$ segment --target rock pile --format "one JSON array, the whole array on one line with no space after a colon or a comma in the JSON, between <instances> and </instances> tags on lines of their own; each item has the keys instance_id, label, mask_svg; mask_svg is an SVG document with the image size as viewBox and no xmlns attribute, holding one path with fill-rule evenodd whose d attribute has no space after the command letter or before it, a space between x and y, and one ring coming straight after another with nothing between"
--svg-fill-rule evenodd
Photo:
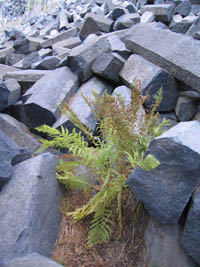
<instances>
[{"instance_id":1,"label":"rock pile","mask_svg":"<svg viewBox=\"0 0 200 267\"><path fill-rule=\"evenodd\" d=\"M0 198L0 222L2 233L0 237L0 266L33 266L37 260L41 266L61 266L35 253L49 257L53 252L61 218L58 208L63 190L56 180L55 173L58 160L55 154L47 152L41 154L36 151L39 147L37 125L46 124L59 129L61 125L71 131L75 127L60 110L65 103L69 103L72 109L84 124L90 127L95 133L96 121L91 110L82 99L81 94L92 98L92 89L100 95L106 90L111 93L120 92L129 102L130 88L136 79L141 80L141 88L143 95L151 85L151 96L144 108L149 108L153 102L153 96L162 86L163 90L163 99L158 111L161 117L170 119L172 128L151 143L148 152L156 156L161 164L149 173L137 168L128 179L128 183L136 198L143 203L148 212L156 221L151 221L147 230L147 245L153 242L148 232L153 229L157 239L162 232L165 242L166 252L156 256L155 249L146 252L147 266L168 267L179 261L181 266L200 266L200 235L199 183L200 159L200 149L198 141L200 137L200 59L200 2L193 0L146 0L114 2L110 0L82 0L65 2L46 16L40 17L29 17L22 25L6 29L1 37L0 48Z\"/></svg>"}]
</instances>

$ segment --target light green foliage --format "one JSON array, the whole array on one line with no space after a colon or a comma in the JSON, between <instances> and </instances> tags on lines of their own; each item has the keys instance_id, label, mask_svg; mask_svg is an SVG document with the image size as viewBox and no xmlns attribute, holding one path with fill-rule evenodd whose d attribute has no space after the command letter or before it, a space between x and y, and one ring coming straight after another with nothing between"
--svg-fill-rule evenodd
<instances>
[{"instance_id":1,"label":"light green foliage","mask_svg":"<svg viewBox=\"0 0 200 267\"><path fill-rule=\"evenodd\" d=\"M161 89L155 97L155 103L151 110L145 114L140 112L142 106L144 102L145 98L140 95L139 82L136 87L132 88L131 98L131 102L127 107L123 98L118 95L114 97L105 92L101 98L94 93L95 101L83 97L94 113L99 124L100 137L94 137L89 129L80 122L68 105L66 111L72 122L87 135L94 146L90 147L81 134L74 131L70 134L67 129L62 128L61 132L46 125L42 126L36 129L46 133L54 139L50 140L42 140L43 148L51 146L57 148L67 148L69 152L73 155L73 159L69 161L61 161L57 169L57 177L61 183L65 184L68 188L78 190L84 189L91 193L91 197L85 205L67 214L78 221L92 215L92 219L88 237L88 247L92 247L96 244L109 241L115 219L117 216L120 230L122 232L122 217L123 195L128 189L126 183L126 179L133 169L137 166L147 171L158 166L160 162L152 155L144 156L144 154L151 140L152 140L161 133L162 127L166 125L168 121L163 121L160 126L157 123L157 115L155 112L161 101ZM83 165L87 170L91 170L94 178L93 183L88 181L87 177L82 177L76 174L76 168ZM137 130L134 129L135 125L137 125Z\"/></svg>"}]
</instances>

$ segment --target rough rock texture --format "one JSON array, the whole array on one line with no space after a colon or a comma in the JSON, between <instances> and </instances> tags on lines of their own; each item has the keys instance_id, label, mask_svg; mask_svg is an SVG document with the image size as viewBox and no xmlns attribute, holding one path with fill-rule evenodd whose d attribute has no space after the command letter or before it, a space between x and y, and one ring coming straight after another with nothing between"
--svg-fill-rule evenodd
<instances>
[{"instance_id":1,"label":"rough rock texture","mask_svg":"<svg viewBox=\"0 0 200 267\"><path fill-rule=\"evenodd\" d=\"M197 141L200 135L200 123L196 121L191 122L181 123L172 128L151 143L147 152L155 156L159 160L160 164L157 168L153 169L148 172L139 168L135 169L129 177L127 182L137 199L142 202L149 213L152 216L161 223L167 224L173 223L177 223L190 198L200 181L199 175L198 175L200 167L200 148Z\"/></svg>"},{"instance_id":2,"label":"rough rock texture","mask_svg":"<svg viewBox=\"0 0 200 267\"><path fill-rule=\"evenodd\" d=\"M25 161L15 166L11 181L4 187L0 195L0 204L1 208L0 212L1 222L0 249L1 250L0 259L11 259L15 257L23 256L29 253L36 252L40 253L45 256L51 256L55 245L56 238L58 233L61 216L59 212L58 205L62 195L60 186L55 176L56 168L58 161L56 157L50 153L46 153Z\"/></svg>"},{"instance_id":3,"label":"rough rock texture","mask_svg":"<svg viewBox=\"0 0 200 267\"><path fill-rule=\"evenodd\" d=\"M200 233L200 194L199 189L193 196L191 206L187 217L182 235L181 242L182 246L189 255L199 264L200 264L200 241L199 237Z\"/></svg>"},{"instance_id":4,"label":"rough rock texture","mask_svg":"<svg viewBox=\"0 0 200 267\"><path fill-rule=\"evenodd\" d=\"M22 257L17 257L9 261L5 261L1 263L0 264L1 267L61 267L64 265L61 265L50 259L37 253L32 253Z\"/></svg>"},{"instance_id":5,"label":"rough rock texture","mask_svg":"<svg viewBox=\"0 0 200 267\"><path fill-rule=\"evenodd\" d=\"M194 40L188 36L183 35L179 34L169 31L164 31L158 28L152 26L148 24L139 24L131 28L131 36L130 34L126 37L124 39L128 49L143 56L143 57L166 70L172 75L189 85L194 89L199 90L200 86L200 72L199 63L195 58L199 58L200 52L200 47L198 41ZM182 56L184 53L184 57Z\"/></svg>"}]
</instances>

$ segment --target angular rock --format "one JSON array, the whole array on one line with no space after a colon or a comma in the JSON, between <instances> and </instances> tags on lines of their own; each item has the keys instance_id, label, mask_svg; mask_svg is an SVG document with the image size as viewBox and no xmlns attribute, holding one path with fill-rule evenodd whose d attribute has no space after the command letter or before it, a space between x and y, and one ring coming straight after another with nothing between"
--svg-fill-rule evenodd
<instances>
[{"instance_id":1,"label":"angular rock","mask_svg":"<svg viewBox=\"0 0 200 267\"><path fill-rule=\"evenodd\" d=\"M10 66L14 65L18 62L22 60L22 59L26 56L22 54L17 54L13 52L11 53L6 57L5 64Z\"/></svg>"},{"instance_id":2,"label":"angular rock","mask_svg":"<svg viewBox=\"0 0 200 267\"><path fill-rule=\"evenodd\" d=\"M40 60L42 58L40 57L38 52L33 52L31 53L26 56L21 60L19 61L15 64L13 66L17 68L24 69L30 69L32 64Z\"/></svg>"},{"instance_id":3,"label":"angular rock","mask_svg":"<svg viewBox=\"0 0 200 267\"><path fill-rule=\"evenodd\" d=\"M95 33L99 31L105 32L109 32L111 30L111 26L113 22L111 19L108 19L103 16L98 15L90 13L88 15L87 13L86 19L80 30L80 36L83 41L89 34Z\"/></svg>"},{"instance_id":4,"label":"angular rock","mask_svg":"<svg viewBox=\"0 0 200 267\"><path fill-rule=\"evenodd\" d=\"M141 23L150 23L154 21L155 17L154 13L149 11L147 11L143 13L141 17Z\"/></svg>"},{"instance_id":5,"label":"angular rock","mask_svg":"<svg viewBox=\"0 0 200 267\"><path fill-rule=\"evenodd\" d=\"M125 1L123 4L123 6L127 9L129 13L137 13L138 11L135 5L133 4L135 3L130 3Z\"/></svg>"},{"instance_id":6,"label":"angular rock","mask_svg":"<svg viewBox=\"0 0 200 267\"><path fill-rule=\"evenodd\" d=\"M145 262L146 266L151 267L158 266L167 267L174 266L174 263L176 263L176 267L197 267L197 264L193 261L191 257L185 253L185 252L181 247L179 242L181 234L181 227L178 225L162 225L153 219L149 218L147 227L145 231L145 244L146 250L145 248L143 253L141 259Z\"/></svg>"},{"instance_id":7,"label":"angular rock","mask_svg":"<svg viewBox=\"0 0 200 267\"><path fill-rule=\"evenodd\" d=\"M119 17L115 22L114 27L113 25L113 30L116 31L126 29L131 27L136 24L140 22L140 15L136 13L129 13L131 14L126 14Z\"/></svg>"},{"instance_id":8,"label":"angular rock","mask_svg":"<svg viewBox=\"0 0 200 267\"><path fill-rule=\"evenodd\" d=\"M69 54L67 60L67 64L72 71L78 75L80 81L83 82L92 77L93 73L91 69L91 66L95 59L103 53L109 51L110 47L109 43L105 38L99 37L94 40L88 41L88 42L81 45L72 49Z\"/></svg>"},{"instance_id":9,"label":"angular rock","mask_svg":"<svg viewBox=\"0 0 200 267\"><path fill-rule=\"evenodd\" d=\"M7 47L3 49L0 49L0 64L4 64L7 56L13 52L14 50L15 49L11 46Z\"/></svg>"},{"instance_id":10,"label":"angular rock","mask_svg":"<svg viewBox=\"0 0 200 267\"><path fill-rule=\"evenodd\" d=\"M34 38L32 37L27 37L29 38L17 39L14 43L14 44L13 48L15 49L15 53L24 54L26 54L37 51L41 48L41 39Z\"/></svg>"},{"instance_id":11,"label":"angular rock","mask_svg":"<svg viewBox=\"0 0 200 267\"><path fill-rule=\"evenodd\" d=\"M24 256L32 252L36 252L48 257L52 255L59 230L61 215L59 211L59 203L62 195L61 188L56 179L56 166L58 163L57 157L49 153L45 153L23 162L15 166L11 180L3 189L0 196L0 204L1 208L0 212L1 222L1 231L0 242L1 260Z\"/></svg>"},{"instance_id":12,"label":"angular rock","mask_svg":"<svg viewBox=\"0 0 200 267\"><path fill-rule=\"evenodd\" d=\"M200 30L200 17L197 17L195 21L194 21L192 25L189 29L186 34L194 38L195 38L196 32L197 34Z\"/></svg>"},{"instance_id":13,"label":"angular rock","mask_svg":"<svg viewBox=\"0 0 200 267\"><path fill-rule=\"evenodd\" d=\"M187 217L183 231L181 239L181 242L182 246L187 253L199 264L200 264L200 242L199 238L200 228L200 204L199 206L200 200L200 193L198 189L197 192L193 195L192 200L192 202Z\"/></svg>"},{"instance_id":14,"label":"angular rock","mask_svg":"<svg viewBox=\"0 0 200 267\"><path fill-rule=\"evenodd\" d=\"M45 70L21 70L19 71L7 72L3 77L4 80L12 79L16 79L19 82L35 82L41 78L45 75L49 74L53 71Z\"/></svg>"},{"instance_id":15,"label":"angular rock","mask_svg":"<svg viewBox=\"0 0 200 267\"><path fill-rule=\"evenodd\" d=\"M32 153L39 149L40 145L29 133L28 135L28 130L26 126L18 121L13 117L7 114L0 113L0 128L6 135L10 137L15 144L20 147L27 147Z\"/></svg>"},{"instance_id":16,"label":"angular rock","mask_svg":"<svg viewBox=\"0 0 200 267\"><path fill-rule=\"evenodd\" d=\"M127 13L127 12L124 8L120 7L117 7L113 9L112 14L112 19L115 21L116 20L121 16Z\"/></svg>"},{"instance_id":17,"label":"angular rock","mask_svg":"<svg viewBox=\"0 0 200 267\"><path fill-rule=\"evenodd\" d=\"M189 0L185 0L183 1L179 4L177 6L175 10L175 13L177 13L183 16L186 16L190 13L191 9L191 4Z\"/></svg>"},{"instance_id":18,"label":"angular rock","mask_svg":"<svg viewBox=\"0 0 200 267\"><path fill-rule=\"evenodd\" d=\"M59 13L59 28L60 32L62 30L67 30L69 28L68 17L66 12L64 12L66 11L62 9Z\"/></svg>"},{"instance_id":19,"label":"angular rock","mask_svg":"<svg viewBox=\"0 0 200 267\"><path fill-rule=\"evenodd\" d=\"M33 69L44 70L52 70L56 69L57 65L60 63L61 59L59 57L55 56L48 56L46 57L42 60L38 62L33 63L32 66Z\"/></svg>"},{"instance_id":20,"label":"angular rock","mask_svg":"<svg viewBox=\"0 0 200 267\"><path fill-rule=\"evenodd\" d=\"M153 12L157 21L161 21L165 23L167 23L171 21L173 15L174 9L174 5L170 4L159 4L155 5L148 5L142 6L140 11L141 11L142 14L147 11L149 11Z\"/></svg>"},{"instance_id":21,"label":"angular rock","mask_svg":"<svg viewBox=\"0 0 200 267\"><path fill-rule=\"evenodd\" d=\"M183 35L169 31L164 31L158 28L152 26L148 24L140 24L135 26L129 30L129 35L124 38L126 44L128 49L132 51L141 55L148 60L166 70L172 75L198 91L200 87L200 70L198 58L200 58L200 49L199 42L191 39L191 37ZM182 56L184 53L184 57Z\"/></svg>"},{"instance_id":22,"label":"angular rock","mask_svg":"<svg viewBox=\"0 0 200 267\"><path fill-rule=\"evenodd\" d=\"M128 178L127 182L137 200L143 203L150 215L162 224L173 224L177 223L180 217L194 192L199 184L200 180L199 174L200 168L200 148L199 144L200 130L200 124L198 121L182 122L169 130L151 142L146 154L153 154L160 163L160 165L154 169L148 171L138 168L136 168Z\"/></svg>"},{"instance_id":23,"label":"angular rock","mask_svg":"<svg viewBox=\"0 0 200 267\"><path fill-rule=\"evenodd\" d=\"M125 84L129 87L135 86L135 81L138 80L141 82L141 90L142 88L141 94L146 95L149 88L151 87L150 93L150 98L146 103L145 101L145 106L150 107L154 102L154 96L162 86L162 101L159 107L158 106L158 111L164 112L174 110L179 93L178 88L173 77L163 70L145 59L139 55L131 55L120 72L120 76Z\"/></svg>"},{"instance_id":24,"label":"angular rock","mask_svg":"<svg viewBox=\"0 0 200 267\"><path fill-rule=\"evenodd\" d=\"M176 114L177 117L179 121L186 121L190 120L194 116L197 111L198 104L200 100L200 98L199 93L191 91L192 95L196 96L197 97L192 97L188 96L187 91L185 92L181 92L181 93L177 101L175 110Z\"/></svg>"},{"instance_id":25,"label":"angular rock","mask_svg":"<svg viewBox=\"0 0 200 267\"><path fill-rule=\"evenodd\" d=\"M2 263L0 263L1 265L1 267L32 267L36 266L45 267L61 267L64 265L61 265L50 259L37 253L32 253L22 257L17 257L9 261L5 261Z\"/></svg>"},{"instance_id":26,"label":"angular rock","mask_svg":"<svg viewBox=\"0 0 200 267\"><path fill-rule=\"evenodd\" d=\"M122 57L115 53L110 52L106 52L108 53L105 53L96 58L96 59L92 65L92 68L91 68L94 73L102 77L117 83L118 81L119 83L119 73L123 66L125 62L125 61Z\"/></svg>"},{"instance_id":27,"label":"angular rock","mask_svg":"<svg viewBox=\"0 0 200 267\"><path fill-rule=\"evenodd\" d=\"M181 15L177 15L173 16L171 23L169 25L169 29L174 32L180 33L184 33L185 34L189 29L193 23L196 17L194 16L188 16L184 18L183 19Z\"/></svg>"},{"instance_id":28,"label":"angular rock","mask_svg":"<svg viewBox=\"0 0 200 267\"><path fill-rule=\"evenodd\" d=\"M31 155L30 151L26 148L21 148L16 145L1 129L0 131L0 191L4 184L8 182L11 176L13 171L12 166L18 164L18 163L31 157Z\"/></svg>"},{"instance_id":29,"label":"angular rock","mask_svg":"<svg viewBox=\"0 0 200 267\"><path fill-rule=\"evenodd\" d=\"M41 46L44 48L50 47L57 42L73 37L77 36L77 32L76 28L72 28L68 30L63 32L56 36L51 38L51 39L46 40L41 43Z\"/></svg>"},{"instance_id":30,"label":"angular rock","mask_svg":"<svg viewBox=\"0 0 200 267\"><path fill-rule=\"evenodd\" d=\"M199 12L200 14L200 3L197 5L192 5L191 10L192 13L196 15L198 15Z\"/></svg>"},{"instance_id":31,"label":"angular rock","mask_svg":"<svg viewBox=\"0 0 200 267\"><path fill-rule=\"evenodd\" d=\"M15 103L20 99L21 95L21 88L18 82L14 79L9 79L11 80L7 80L1 83L0 84L0 111L6 108Z\"/></svg>"},{"instance_id":32,"label":"angular rock","mask_svg":"<svg viewBox=\"0 0 200 267\"><path fill-rule=\"evenodd\" d=\"M0 80L2 80L4 75L8 72L11 72L16 71L14 72L18 71L18 69L13 67L8 66L1 64L0 65Z\"/></svg>"},{"instance_id":33,"label":"angular rock","mask_svg":"<svg viewBox=\"0 0 200 267\"><path fill-rule=\"evenodd\" d=\"M124 59L128 59L128 58L131 54L130 50L128 50L123 42L122 42L117 34L109 34L107 37L107 39L110 45L111 51L116 53L123 57Z\"/></svg>"},{"instance_id":34,"label":"angular rock","mask_svg":"<svg viewBox=\"0 0 200 267\"><path fill-rule=\"evenodd\" d=\"M31 95L25 103L24 107L26 116L28 121L28 126L33 132L36 127L45 124L52 126L54 122L58 119L61 113L61 109L66 101L75 93L78 88L78 80L77 76L72 73L68 67L64 67L53 71L51 74L35 83L33 87L27 92L26 97L29 93Z\"/></svg>"},{"instance_id":35,"label":"angular rock","mask_svg":"<svg viewBox=\"0 0 200 267\"><path fill-rule=\"evenodd\" d=\"M93 133L95 132L96 124L96 120L94 114L83 98L82 94L88 98L94 101L94 97L92 93L92 91L96 92L100 97L106 89L109 92L111 92L112 88L111 86L100 79L96 77L93 77L83 84L81 86L78 90L74 97L72 99L70 105L69 105L72 110L78 117L82 123L86 126L90 128ZM69 123L69 118L64 113L59 120L52 127L57 128L61 126L69 128L71 131L74 127L70 121Z\"/></svg>"},{"instance_id":36,"label":"angular rock","mask_svg":"<svg viewBox=\"0 0 200 267\"><path fill-rule=\"evenodd\" d=\"M54 50L54 47L59 47L68 48L70 49L75 47L81 44L81 41L79 37L72 37L70 38L69 38L65 40L58 42L54 45L52 47Z\"/></svg>"}]
</instances>

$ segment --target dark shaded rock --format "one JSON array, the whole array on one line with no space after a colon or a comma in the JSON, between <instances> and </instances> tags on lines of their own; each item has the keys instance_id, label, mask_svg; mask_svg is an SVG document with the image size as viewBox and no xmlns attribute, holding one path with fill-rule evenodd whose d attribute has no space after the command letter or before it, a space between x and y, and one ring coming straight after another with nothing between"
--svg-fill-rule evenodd
<instances>
[{"instance_id":1,"label":"dark shaded rock","mask_svg":"<svg viewBox=\"0 0 200 267\"><path fill-rule=\"evenodd\" d=\"M189 29L193 23L195 19L195 17L193 16L188 16L184 18L183 19L181 15L177 15L173 16L172 20L169 26L169 29L174 32L180 33L184 33L185 34Z\"/></svg>"},{"instance_id":2,"label":"dark shaded rock","mask_svg":"<svg viewBox=\"0 0 200 267\"><path fill-rule=\"evenodd\" d=\"M80 30L80 38L83 40L89 35L93 33L95 33L99 31L106 32L110 32L111 28L111 26L113 22L111 19L108 19L103 16L90 13L88 14L87 15L85 21L82 26Z\"/></svg>"},{"instance_id":3,"label":"dark shaded rock","mask_svg":"<svg viewBox=\"0 0 200 267\"><path fill-rule=\"evenodd\" d=\"M129 13L137 13L138 11L136 7L133 3L126 2L122 5L128 10Z\"/></svg>"},{"instance_id":4,"label":"dark shaded rock","mask_svg":"<svg viewBox=\"0 0 200 267\"><path fill-rule=\"evenodd\" d=\"M200 165L200 147L198 142L200 134L200 123L196 121L180 123L166 132L152 142L151 143L147 152L155 156L160 163L158 167L147 172L144 170L139 168L135 169L128 179L127 182L137 200L143 203L145 207L151 216L163 224L170 224L177 223L191 196L197 187L200 181L199 175Z\"/></svg>"},{"instance_id":5,"label":"dark shaded rock","mask_svg":"<svg viewBox=\"0 0 200 267\"><path fill-rule=\"evenodd\" d=\"M72 49L69 54L67 60L67 64L73 72L77 74L79 78L80 81L83 82L92 77L93 73L91 69L91 66L95 59L103 53L108 51L110 50L110 46L108 41L103 37L98 37L79 46Z\"/></svg>"},{"instance_id":6,"label":"dark shaded rock","mask_svg":"<svg viewBox=\"0 0 200 267\"><path fill-rule=\"evenodd\" d=\"M42 58L40 57L38 52L33 52L31 53L26 56L21 60L14 65L14 67L16 67L22 69L30 69L32 64L40 60Z\"/></svg>"},{"instance_id":7,"label":"dark shaded rock","mask_svg":"<svg viewBox=\"0 0 200 267\"><path fill-rule=\"evenodd\" d=\"M133 27L129 30L129 34L124 39L128 49L132 51L141 55L148 60L166 70L172 75L198 91L200 87L200 72L199 63L196 59L200 57L200 50L199 41L193 40L188 36L187 36L169 31L164 31L158 28L152 26L148 24L138 24ZM184 53L184 57L182 56Z\"/></svg>"},{"instance_id":8,"label":"dark shaded rock","mask_svg":"<svg viewBox=\"0 0 200 267\"><path fill-rule=\"evenodd\" d=\"M168 120L169 121L169 125L166 125L163 129L164 131L169 129L173 127L178 124L176 116L174 112L166 112L164 113L159 113L158 123L160 124L163 120L164 119Z\"/></svg>"},{"instance_id":9,"label":"dark shaded rock","mask_svg":"<svg viewBox=\"0 0 200 267\"><path fill-rule=\"evenodd\" d=\"M110 45L110 50L111 48L112 52L114 52L118 54L124 58L124 59L128 59L128 58L131 54L130 50L128 50L123 42L122 42L117 34L109 34L107 37L107 39Z\"/></svg>"},{"instance_id":10,"label":"dark shaded rock","mask_svg":"<svg viewBox=\"0 0 200 267\"><path fill-rule=\"evenodd\" d=\"M61 109L66 101L75 93L78 87L78 80L77 76L72 73L69 68L65 67L53 71L48 77L45 77L34 84L34 86L27 91L26 96L30 95L24 106L26 116L28 120L28 126L33 132L36 127L45 124L52 126L54 122L58 119L61 113Z\"/></svg>"},{"instance_id":11,"label":"dark shaded rock","mask_svg":"<svg viewBox=\"0 0 200 267\"><path fill-rule=\"evenodd\" d=\"M32 37L28 37L30 38L17 39L14 43L13 48L15 49L15 53L24 54L26 54L37 51L41 48L41 41L42 40L38 39Z\"/></svg>"},{"instance_id":12,"label":"dark shaded rock","mask_svg":"<svg viewBox=\"0 0 200 267\"><path fill-rule=\"evenodd\" d=\"M179 121L186 121L190 120L194 116L197 111L198 103L200 99L199 100L199 95L197 92L193 92L191 91L194 95L196 94L197 98L189 97L183 91L182 95L181 93L177 101L175 110L176 114L177 117Z\"/></svg>"},{"instance_id":13,"label":"dark shaded rock","mask_svg":"<svg viewBox=\"0 0 200 267\"><path fill-rule=\"evenodd\" d=\"M4 30L5 36L10 40L14 40L21 39L25 38L25 37L24 33L20 31L15 28L8 28Z\"/></svg>"},{"instance_id":14,"label":"dark shaded rock","mask_svg":"<svg viewBox=\"0 0 200 267\"><path fill-rule=\"evenodd\" d=\"M113 9L112 14L112 18L114 21L120 17L121 16L127 13L125 9L121 7L117 7Z\"/></svg>"},{"instance_id":15,"label":"dark shaded rock","mask_svg":"<svg viewBox=\"0 0 200 267\"><path fill-rule=\"evenodd\" d=\"M94 73L102 77L110 80L117 83L118 81L119 83L119 73L123 66L125 62L125 61L122 57L115 53L110 52L106 52L108 53L105 53L96 58L96 59L92 65L92 68L91 68Z\"/></svg>"},{"instance_id":16,"label":"dark shaded rock","mask_svg":"<svg viewBox=\"0 0 200 267\"><path fill-rule=\"evenodd\" d=\"M0 132L0 190L4 184L8 182L12 174L13 168L12 170L12 165L16 165L18 163L31 157L31 152L27 149L18 147L1 129Z\"/></svg>"},{"instance_id":17,"label":"dark shaded rock","mask_svg":"<svg viewBox=\"0 0 200 267\"><path fill-rule=\"evenodd\" d=\"M0 110L2 110L17 102L20 99L21 95L21 88L18 82L14 79L9 79L11 80L7 80L1 83L0 84Z\"/></svg>"},{"instance_id":18,"label":"dark shaded rock","mask_svg":"<svg viewBox=\"0 0 200 267\"><path fill-rule=\"evenodd\" d=\"M179 242L181 234L181 229L179 225L163 225L159 223L152 218L149 218L147 227L145 231L145 247L141 259L148 267L153 267L157 266L162 267L167 267L174 266L174 263L176 263L176 267L197 267L197 264L193 261L191 257L187 255L181 247Z\"/></svg>"},{"instance_id":19,"label":"dark shaded rock","mask_svg":"<svg viewBox=\"0 0 200 267\"><path fill-rule=\"evenodd\" d=\"M157 21L161 21L165 23L167 23L171 21L173 15L174 9L174 5L170 4L159 4L155 5L146 5L141 7L141 10L140 10L142 14L146 11L150 11L154 13L155 17L155 18Z\"/></svg>"},{"instance_id":20,"label":"dark shaded rock","mask_svg":"<svg viewBox=\"0 0 200 267\"><path fill-rule=\"evenodd\" d=\"M4 64L6 59L8 55L12 53L14 50L15 49L11 46L8 46L8 47L1 49L0 50L0 64Z\"/></svg>"},{"instance_id":21,"label":"dark shaded rock","mask_svg":"<svg viewBox=\"0 0 200 267\"><path fill-rule=\"evenodd\" d=\"M158 111L164 112L174 110L179 93L178 88L173 77L159 67L146 60L142 57L138 55L131 55L126 62L120 73L120 76L125 84L129 87L135 86L135 81L140 79L141 85L142 95L146 95L149 88L151 87L150 93L150 98L146 103L145 101L145 106L149 108L154 102L154 96L162 86L163 91L162 92L162 101L159 107L158 106Z\"/></svg>"},{"instance_id":22,"label":"dark shaded rock","mask_svg":"<svg viewBox=\"0 0 200 267\"><path fill-rule=\"evenodd\" d=\"M179 4L177 6L175 10L175 13L177 13L183 16L186 16L190 13L191 9L191 4L189 0L185 0L183 1Z\"/></svg>"},{"instance_id":23,"label":"dark shaded rock","mask_svg":"<svg viewBox=\"0 0 200 267\"><path fill-rule=\"evenodd\" d=\"M50 259L37 253L32 253L22 257L17 257L9 261L4 261L4 263L1 263L1 267L32 267L36 266L45 267L61 267L63 266Z\"/></svg>"},{"instance_id":24,"label":"dark shaded rock","mask_svg":"<svg viewBox=\"0 0 200 267\"><path fill-rule=\"evenodd\" d=\"M121 16L116 20L114 25L113 28L114 31L121 30L129 28L134 25L140 22L140 15L136 13L129 13L131 14L126 14Z\"/></svg>"},{"instance_id":25,"label":"dark shaded rock","mask_svg":"<svg viewBox=\"0 0 200 267\"><path fill-rule=\"evenodd\" d=\"M34 62L36 63L32 64L32 68L34 69L43 70L52 70L56 69L57 65L60 63L61 59L59 57L55 56L48 56L46 57L42 60L38 62Z\"/></svg>"},{"instance_id":26,"label":"dark shaded rock","mask_svg":"<svg viewBox=\"0 0 200 267\"><path fill-rule=\"evenodd\" d=\"M11 259L17 257L24 256L29 253L36 252L40 253L45 256L50 257L53 252L59 228L61 217L58 206L62 195L61 188L56 179L56 166L58 163L57 157L49 153L45 153L23 162L15 166L11 180L3 189L0 196L0 204L1 208L0 212L1 222L1 230L0 243L1 259Z\"/></svg>"},{"instance_id":27,"label":"dark shaded rock","mask_svg":"<svg viewBox=\"0 0 200 267\"><path fill-rule=\"evenodd\" d=\"M192 13L196 15L198 15L199 12L200 14L200 3L197 5L192 5L191 10Z\"/></svg>"},{"instance_id":28,"label":"dark shaded rock","mask_svg":"<svg viewBox=\"0 0 200 267\"><path fill-rule=\"evenodd\" d=\"M26 126L18 121L13 117L12 117L7 114L0 113L0 128L6 135L10 137L15 144L20 147L27 147L32 153L39 149L40 145L29 133L28 135L28 130Z\"/></svg>"},{"instance_id":29,"label":"dark shaded rock","mask_svg":"<svg viewBox=\"0 0 200 267\"><path fill-rule=\"evenodd\" d=\"M200 193L198 189L197 192L193 195L192 200L192 202L189 211L186 221L183 231L181 239L181 242L182 246L189 255L199 264L200 264L200 242L199 238L200 228L200 204L199 206L200 200Z\"/></svg>"}]
</instances>

